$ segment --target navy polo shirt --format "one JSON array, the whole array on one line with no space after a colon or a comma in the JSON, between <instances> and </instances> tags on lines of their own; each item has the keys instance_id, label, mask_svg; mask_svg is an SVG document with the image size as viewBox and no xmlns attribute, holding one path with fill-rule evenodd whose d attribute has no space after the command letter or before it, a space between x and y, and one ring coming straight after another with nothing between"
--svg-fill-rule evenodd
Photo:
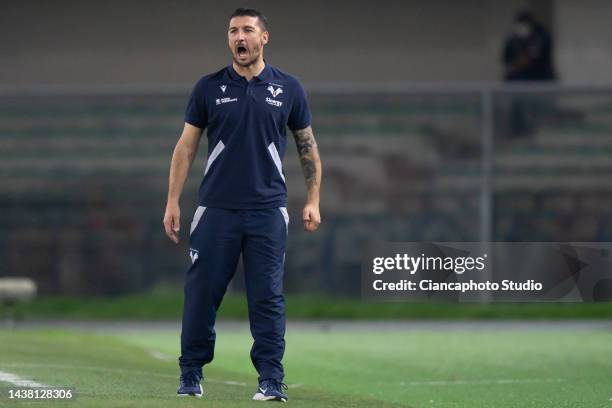
<instances>
[{"instance_id":1,"label":"navy polo shirt","mask_svg":"<svg viewBox=\"0 0 612 408\"><path fill-rule=\"evenodd\" d=\"M208 159L199 192L200 206L233 209L257 209L283 207L287 206L287 192L282 166L286 145L286 126L295 131L311 125L311 115L304 89L296 78L277 69L266 63L264 70L250 81L238 74L231 65L215 73L202 77L194 87L186 109L185 122L202 129L207 128L208 148Z\"/></svg>"}]
</instances>

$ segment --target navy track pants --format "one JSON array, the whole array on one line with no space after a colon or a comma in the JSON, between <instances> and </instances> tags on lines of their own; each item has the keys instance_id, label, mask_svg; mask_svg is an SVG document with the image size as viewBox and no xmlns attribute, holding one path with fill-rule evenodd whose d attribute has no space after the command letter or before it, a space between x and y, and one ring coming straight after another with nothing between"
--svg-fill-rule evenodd
<instances>
[{"instance_id":1,"label":"navy track pants","mask_svg":"<svg viewBox=\"0 0 612 408\"><path fill-rule=\"evenodd\" d=\"M251 332L254 342L251 351L251 360L259 375L259 380L270 379L282 380L284 376L282 362L285 346L285 309L283 291L283 272L288 223L286 207L256 210L233 210L199 206L190 228L190 255L192 263L186 273L184 289L184 303L181 338L181 355L178 361L182 372L194 370L201 375L202 366L213 361L216 334L214 329L216 314L230 281L234 275L240 254L243 260Z\"/></svg>"}]
</instances>

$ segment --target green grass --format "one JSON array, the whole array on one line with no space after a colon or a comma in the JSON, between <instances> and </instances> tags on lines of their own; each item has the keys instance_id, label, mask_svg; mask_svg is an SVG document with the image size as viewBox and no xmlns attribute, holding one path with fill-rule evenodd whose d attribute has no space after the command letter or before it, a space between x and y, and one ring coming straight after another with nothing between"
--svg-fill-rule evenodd
<instances>
[{"instance_id":1,"label":"green grass","mask_svg":"<svg viewBox=\"0 0 612 408\"><path fill-rule=\"evenodd\" d=\"M612 319L612 303L531 303L515 304L399 303L368 303L359 299L335 298L324 296L309 296L287 295L287 317L294 319L499 319ZM17 306L16 312L17 318L44 318L114 320L175 320L180 318L183 304L182 291L164 288L145 294L136 294L110 298L42 297L30 303ZM244 294L233 294L225 297L218 315L223 318L243 319L248 316L246 300ZM0 305L0 313L4 312Z\"/></svg>"},{"instance_id":2,"label":"green grass","mask_svg":"<svg viewBox=\"0 0 612 408\"><path fill-rule=\"evenodd\" d=\"M291 406L300 407L452 407L487 408L532 407L543 408L610 407L612 394L609 380L612 376L612 333L601 331L530 330L526 331L392 331L384 332L362 331L321 331L298 329L288 331L285 364ZM77 395L78 406L123 407L253 407L267 403L249 401L256 386L256 375L248 356L251 338L246 330L219 330L215 361L206 368L205 399L176 399L177 369L175 359L179 351L179 333L172 331L141 332L101 335L62 331L0 331L0 370L48 384L72 387ZM74 402L54 402L52 406L76 407ZM0 406L7 402L5 386L0 392ZM42 406L39 402L22 402L18 405ZM158 352L158 358L152 358L151 351ZM160 352L168 361L159 359Z\"/></svg>"}]
</instances>

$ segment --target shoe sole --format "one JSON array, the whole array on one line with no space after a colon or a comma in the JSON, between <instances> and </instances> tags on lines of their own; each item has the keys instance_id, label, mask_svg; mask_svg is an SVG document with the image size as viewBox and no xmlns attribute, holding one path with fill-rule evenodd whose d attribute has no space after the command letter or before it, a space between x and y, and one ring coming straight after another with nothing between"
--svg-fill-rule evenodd
<instances>
[{"instance_id":1,"label":"shoe sole","mask_svg":"<svg viewBox=\"0 0 612 408\"><path fill-rule=\"evenodd\" d=\"M182 394L177 393L177 397L188 397L193 396L199 398L201 398L203 395L203 390L201 384L200 387L200 393L198 394L194 393L190 393Z\"/></svg>"},{"instance_id":2,"label":"shoe sole","mask_svg":"<svg viewBox=\"0 0 612 408\"><path fill-rule=\"evenodd\" d=\"M287 399L275 396L265 396L265 395L261 393L257 393L253 396L252 400L259 401L270 401L287 402Z\"/></svg>"}]
</instances>

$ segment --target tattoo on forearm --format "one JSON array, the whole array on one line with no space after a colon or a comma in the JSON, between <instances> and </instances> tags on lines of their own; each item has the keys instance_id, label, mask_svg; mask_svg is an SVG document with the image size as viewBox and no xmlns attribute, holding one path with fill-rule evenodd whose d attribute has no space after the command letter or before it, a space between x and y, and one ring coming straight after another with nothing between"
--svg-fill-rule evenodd
<instances>
[{"instance_id":1,"label":"tattoo on forearm","mask_svg":"<svg viewBox=\"0 0 612 408\"><path fill-rule=\"evenodd\" d=\"M306 184L309 186L312 184L316 182L316 167L314 161L305 157L301 157L301 163L304 174L306 180Z\"/></svg>"},{"instance_id":2,"label":"tattoo on forearm","mask_svg":"<svg viewBox=\"0 0 612 408\"><path fill-rule=\"evenodd\" d=\"M301 158L305 154L309 153L314 145L316 146L313 134L311 128L304 128L306 129L297 130L294 134L295 139L297 148Z\"/></svg>"},{"instance_id":3,"label":"tattoo on forearm","mask_svg":"<svg viewBox=\"0 0 612 408\"><path fill-rule=\"evenodd\" d=\"M306 182L307 187L315 186L318 187L320 183L320 171L317 170L318 167L319 157L317 145L311 128L307 126L307 128L295 131L294 136L300 159L301 164Z\"/></svg>"}]
</instances>

